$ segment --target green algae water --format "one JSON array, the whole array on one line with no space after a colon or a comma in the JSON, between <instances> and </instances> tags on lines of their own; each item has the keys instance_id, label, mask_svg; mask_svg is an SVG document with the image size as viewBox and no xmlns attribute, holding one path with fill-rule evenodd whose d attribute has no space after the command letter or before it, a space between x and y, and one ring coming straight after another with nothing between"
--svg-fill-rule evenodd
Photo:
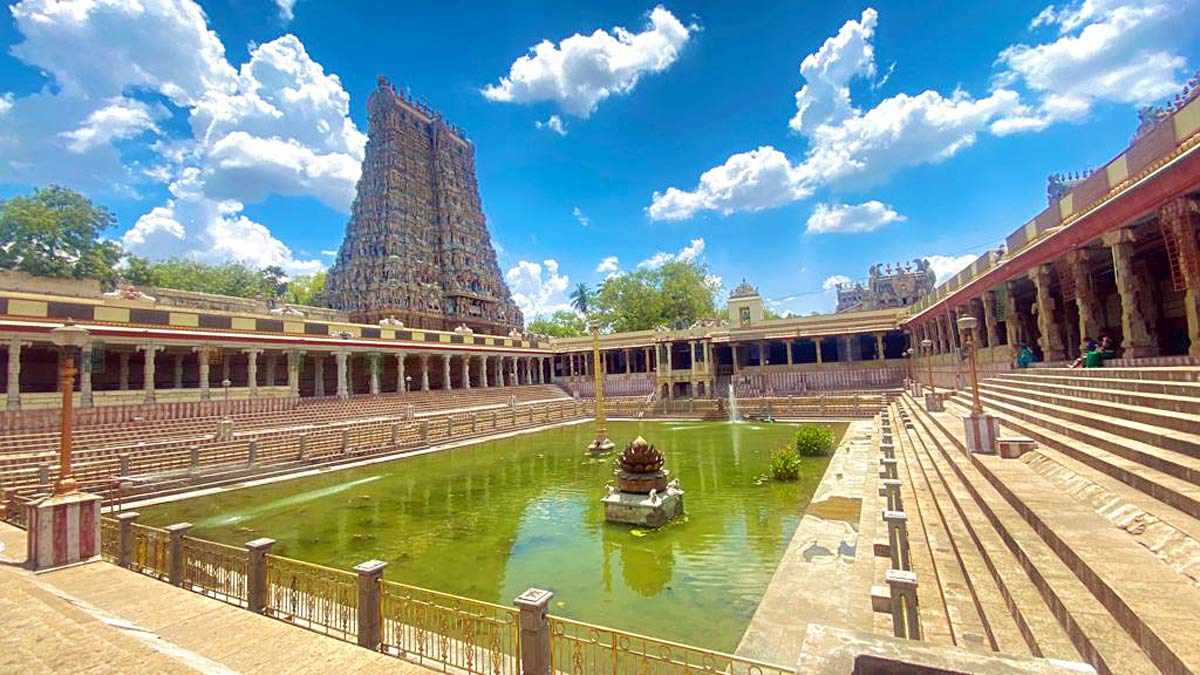
<instances>
[{"instance_id":1,"label":"green algae water","mask_svg":"<svg viewBox=\"0 0 1200 675\"><path fill-rule=\"evenodd\" d=\"M765 479L771 451L792 439L796 426L781 424L738 424L703 422L610 422L610 435L621 449L639 434L658 447L684 491L686 517L656 531L605 522L601 502L605 482L613 479L613 456L595 460L582 452L594 434L592 424L570 426L367 466L144 508L140 522L158 526L184 521L194 523L191 535L237 546L260 536L276 539L275 553L344 570L370 558L387 561L386 579L506 605L530 586L553 590L552 614L723 651L735 649L824 471L827 459L804 459L801 481L782 483ZM839 438L845 425L835 425Z\"/></svg>"}]
</instances>

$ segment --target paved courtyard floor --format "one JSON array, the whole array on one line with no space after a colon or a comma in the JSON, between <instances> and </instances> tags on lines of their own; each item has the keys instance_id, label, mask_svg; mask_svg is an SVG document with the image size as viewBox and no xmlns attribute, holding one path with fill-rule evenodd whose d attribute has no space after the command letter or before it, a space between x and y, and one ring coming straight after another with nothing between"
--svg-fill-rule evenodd
<instances>
[{"instance_id":1,"label":"paved courtyard floor","mask_svg":"<svg viewBox=\"0 0 1200 675\"><path fill-rule=\"evenodd\" d=\"M0 672L32 674L47 673L356 673L379 672L421 674L435 671L246 611L100 561L37 575L23 568L26 533L0 522L0 618L5 629L0 630Z\"/></svg>"}]
</instances>

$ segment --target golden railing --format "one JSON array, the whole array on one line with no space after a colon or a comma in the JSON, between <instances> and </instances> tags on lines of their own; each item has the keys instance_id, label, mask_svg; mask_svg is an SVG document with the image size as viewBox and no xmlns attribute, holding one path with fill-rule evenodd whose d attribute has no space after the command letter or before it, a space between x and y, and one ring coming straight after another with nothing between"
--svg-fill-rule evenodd
<instances>
[{"instance_id":1,"label":"golden railing","mask_svg":"<svg viewBox=\"0 0 1200 675\"><path fill-rule=\"evenodd\" d=\"M355 574L267 554L266 614L319 632L353 642L357 640L358 578Z\"/></svg>"},{"instance_id":2,"label":"golden railing","mask_svg":"<svg viewBox=\"0 0 1200 675\"><path fill-rule=\"evenodd\" d=\"M452 670L481 675L520 675L519 614L516 609L387 581L381 581L382 648L384 652L446 671Z\"/></svg>"},{"instance_id":3,"label":"golden railing","mask_svg":"<svg viewBox=\"0 0 1200 675\"><path fill-rule=\"evenodd\" d=\"M112 562L116 561L119 557L120 541L120 526L117 520L105 517L101 517L101 554L103 559Z\"/></svg>"},{"instance_id":4,"label":"golden railing","mask_svg":"<svg viewBox=\"0 0 1200 675\"><path fill-rule=\"evenodd\" d=\"M143 574L162 579L167 579L169 573L168 562L169 536L166 530L130 523L131 543L131 553L130 568Z\"/></svg>"},{"instance_id":5,"label":"golden railing","mask_svg":"<svg viewBox=\"0 0 1200 675\"><path fill-rule=\"evenodd\" d=\"M249 554L247 550L199 539L184 537L182 542L183 562L183 587L225 602L239 606L246 606L248 602L248 578Z\"/></svg>"},{"instance_id":6,"label":"golden railing","mask_svg":"<svg viewBox=\"0 0 1200 675\"><path fill-rule=\"evenodd\" d=\"M575 675L595 675L601 673L637 675L679 675L691 673L721 673L725 675L794 675L794 668L769 663L666 641L548 615L551 645L550 654L551 672Z\"/></svg>"}]
</instances>

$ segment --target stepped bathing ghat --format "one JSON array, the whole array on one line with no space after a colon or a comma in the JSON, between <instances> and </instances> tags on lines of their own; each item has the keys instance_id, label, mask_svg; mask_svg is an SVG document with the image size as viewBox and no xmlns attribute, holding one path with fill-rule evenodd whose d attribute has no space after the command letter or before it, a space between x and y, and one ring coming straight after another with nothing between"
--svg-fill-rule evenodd
<instances>
[{"instance_id":1,"label":"stepped bathing ghat","mask_svg":"<svg viewBox=\"0 0 1200 675\"><path fill-rule=\"evenodd\" d=\"M1128 147L1096 172L1051 182L1048 206L948 282L932 288L924 263L873 269L869 285L842 288L838 313L768 320L757 289L744 282L729 295L727 318L657 330L553 339L527 333L497 269L474 181L474 151L464 132L382 80L370 104L371 137L350 225L319 307L287 306L152 287L103 293L98 285L0 273L4 408L0 415L0 557L0 599L13 613L0 663L34 673L50 648L130 661L125 671L287 669L307 657L327 670L429 670L486 675L701 671L748 675L828 673L1187 673L1200 671L1200 103L1192 90L1144 120ZM799 454L799 481L773 480L773 455L792 453L799 424L826 424L835 432L832 453ZM448 179L384 189L413 168ZM620 459L584 450L601 438L627 451ZM627 498L660 507L651 514L616 513ZM1088 359L1089 343L1106 339L1106 354Z\"/></svg>"}]
</instances>

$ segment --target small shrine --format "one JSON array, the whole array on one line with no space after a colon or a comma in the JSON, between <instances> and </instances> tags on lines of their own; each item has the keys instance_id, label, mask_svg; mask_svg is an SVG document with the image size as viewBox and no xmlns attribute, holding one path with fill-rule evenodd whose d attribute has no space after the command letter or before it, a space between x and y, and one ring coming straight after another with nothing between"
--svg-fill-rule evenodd
<instances>
[{"instance_id":1,"label":"small shrine","mask_svg":"<svg viewBox=\"0 0 1200 675\"><path fill-rule=\"evenodd\" d=\"M666 524L683 513L683 490L679 488L678 479L668 481L670 472L663 468L664 460L663 455L640 435L624 450L617 460L618 468L615 472L617 480L616 487L610 483L606 485L607 493L601 500L604 506L606 520L656 528Z\"/></svg>"}]
</instances>

